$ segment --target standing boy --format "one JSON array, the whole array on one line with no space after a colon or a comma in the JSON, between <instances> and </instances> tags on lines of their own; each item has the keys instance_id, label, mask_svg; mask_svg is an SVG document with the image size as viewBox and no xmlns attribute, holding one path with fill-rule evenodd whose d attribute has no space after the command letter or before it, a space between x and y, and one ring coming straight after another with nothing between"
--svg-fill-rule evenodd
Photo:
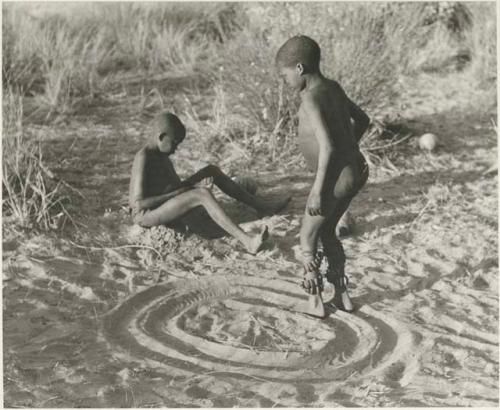
<instances>
[{"instance_id":1,"label":"standing boy","mask_svg":"<svg viewBox=\"0 0 500 410\"><path fill-rule=\"evenodd\" d=\"M299 146L309 166L316 174L308 199L300 234L300 245L303 259L304 275L302 285L308 293L315 294L322 291L322 282L318 267L321 262L317 255L317 244L320 237L323 246L323 250L328 263L327 280L335 285L335 303L340 310L351 311L354 309L347 290L347 280L344 272L345 262L345 254L341 243L335 235L335 227L351 201L368 179L368 167L358 147L358 142L368 127L370 121L368 116L354 103L348 98L340 85L336 81L325 78L320 70L320 47L313 39L301 35L293 37L284 43L276 54L276 64L280 74L289 86L300 92L301 104L298 113L299 120L298 135Z\"/></svg>"},{"instance_id":2,"label":"standing boy","mask_svg":"<svg viewBox=\"0 0 500 410\"><path fill-rule=\"evenodd\" d=\"M223 229L241 242L249 253L256 254L268 236L267 226L258 235L249 235L231 220L215 199L210 190L197 184L205 180L209 179L226 194L241 202L252 207L262 214L272 214L278 212L288 204L290 197L274 202L266 201L248 192L226 175L217 166L209 165L183 181L178 176L170 159L171 155L175 153L178 145L184 140L186 131L184 126L176 115L169 113L163 113L156 118L157 132L149 142L136 154L133 165L130 183L129 204L135 224L148 228L154 226L178 222L184 215L194 208L203 207L211 218Z\"/></svg>"}]
</instances>

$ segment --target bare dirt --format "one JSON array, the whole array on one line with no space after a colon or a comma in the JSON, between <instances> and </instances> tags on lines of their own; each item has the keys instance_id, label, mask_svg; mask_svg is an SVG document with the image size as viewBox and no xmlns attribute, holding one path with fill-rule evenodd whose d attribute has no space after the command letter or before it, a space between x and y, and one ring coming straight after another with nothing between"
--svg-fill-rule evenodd
<instances>
[{"instance_id":1,"label":"bare dirt","mask_svg":"<svg viewBox=\"0 0 500 410\"><path fill-rule=\"evenodd\" d=\"M265 250L254 258L229 238L205 239L193 234L183 237L166 232L132 232L125 206L131 161L145 134L146 117L102 110L52 127L40 126L48 144L46 157L54 171L82 193L73 206L79 225L70 235L20 234L9 229L4 219L3 268L4 406L9 407L84 407L375 406L498 406L498 308L497 171L487 172L496 161L496 133L490 119L497 117L493 106L480 113L456 108L449 101L454 96L438 95L435 100L412 98L413 104L405 113L416 131L437 133L441 146L433 153L419 152L415 138L401 147L392 159L394 171L372 169L368 184L351 207L356 220L355 232L344 240L351 294L358 309L352 315L333 310L325 321L294 313L292 306L306 297L297 285L300 273L293 259L299 225L312 176L297 169L276 169L270 164L259 167L259 192L267 196L294 195L291 204L282 214L260 220L249 210L226 201L225 206L247 231L268 224L272 238ZM175 158L182 172L192 171L203 162L196 154L197 141L187 139ZM166 259L158 264L156 251L144 248L162 236L165 242L158 246Z\"/></svg>"}]
</instances>

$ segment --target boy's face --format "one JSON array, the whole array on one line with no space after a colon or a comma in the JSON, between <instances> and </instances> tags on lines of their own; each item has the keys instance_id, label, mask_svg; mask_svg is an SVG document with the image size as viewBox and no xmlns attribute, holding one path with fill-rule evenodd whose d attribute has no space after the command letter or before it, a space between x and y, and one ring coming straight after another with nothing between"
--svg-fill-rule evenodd
<instances>
[{"instance_id":1,"label":"boy's face","mask_svg":"<svg viewBox=\"0 0 500 410\"><path fill-rule=\"evenodd\" d=\"M278 66L280 77L284 79L285 83L289 85L292 88L299 91L303 89L305 85L305 80L302 74L303 71L299 65L290 67Z\"/></svg>"},{"instance_id":2,"label":"boy's face","mask_svg":"<svg viewBox=\"0 0 500 410\"><path fill-rule=\"evenodd\" d=\"M179 144L184 140L185 136L185 132L183 132L178 130L170 129L160 134L158 141L158 147L159 151L168 155L173 154L176 150Z\"/></svg>"}]
</instances>

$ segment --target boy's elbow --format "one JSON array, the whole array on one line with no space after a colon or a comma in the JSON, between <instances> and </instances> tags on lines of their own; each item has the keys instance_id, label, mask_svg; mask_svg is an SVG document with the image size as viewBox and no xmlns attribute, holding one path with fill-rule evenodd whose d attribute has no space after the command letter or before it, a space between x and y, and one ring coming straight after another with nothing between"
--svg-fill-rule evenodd
<instances>
[{"instance_id":1,"label":"boy's elbow","mask_svg":"<svg viewBox=\"0 0 500 410\"><path fill-rule=\"evenodd\" d=\"M367 119L369 120L364 123L363 122L362 129L362 135L366 133L365 132L369 129L370 123L371 123L369 119Z\"/></svg>"},{"instance_id":2,"label":"boy's elbow","mask_svg":"<svg viewBox=\"0 0 500 410\"><path fill-rule=\"evenodd\" d=\"M366 115L358 119L356 124L356 128L360 131L358 131L359 135L359 139L368 129L371 123L371 122L370 118Z\"/></svg>"},{"instance_id":3,"label":"boy's elbow","mask_svg":"<svg viewBox=\"0 0 500 410\"><path fill-rule=\"evenodd\" d=\"M369 116L363 111L362 111L360 116L357 119L358 122L361 128L367 129L369 126L371 122L371 120Z\"/></svg>"}]
</instances>

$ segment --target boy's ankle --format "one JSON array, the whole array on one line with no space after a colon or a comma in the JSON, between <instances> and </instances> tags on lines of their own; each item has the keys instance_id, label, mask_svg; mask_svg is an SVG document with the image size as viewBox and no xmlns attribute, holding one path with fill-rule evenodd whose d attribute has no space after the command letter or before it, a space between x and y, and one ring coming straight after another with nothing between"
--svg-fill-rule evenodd
<instances>
[{"instance_id":1,"label":"boy's ankle","mask_svg":"<svg viewBox=\"0 0 500 410\"><path fill-rule=\"evenodd\" d=\"M334 287L336 292L343 292L347 290L348 282L348 280L346 276L340 276L338 277L327 277L328 282L332 284Z\"/></svg>"}]
</instances>

